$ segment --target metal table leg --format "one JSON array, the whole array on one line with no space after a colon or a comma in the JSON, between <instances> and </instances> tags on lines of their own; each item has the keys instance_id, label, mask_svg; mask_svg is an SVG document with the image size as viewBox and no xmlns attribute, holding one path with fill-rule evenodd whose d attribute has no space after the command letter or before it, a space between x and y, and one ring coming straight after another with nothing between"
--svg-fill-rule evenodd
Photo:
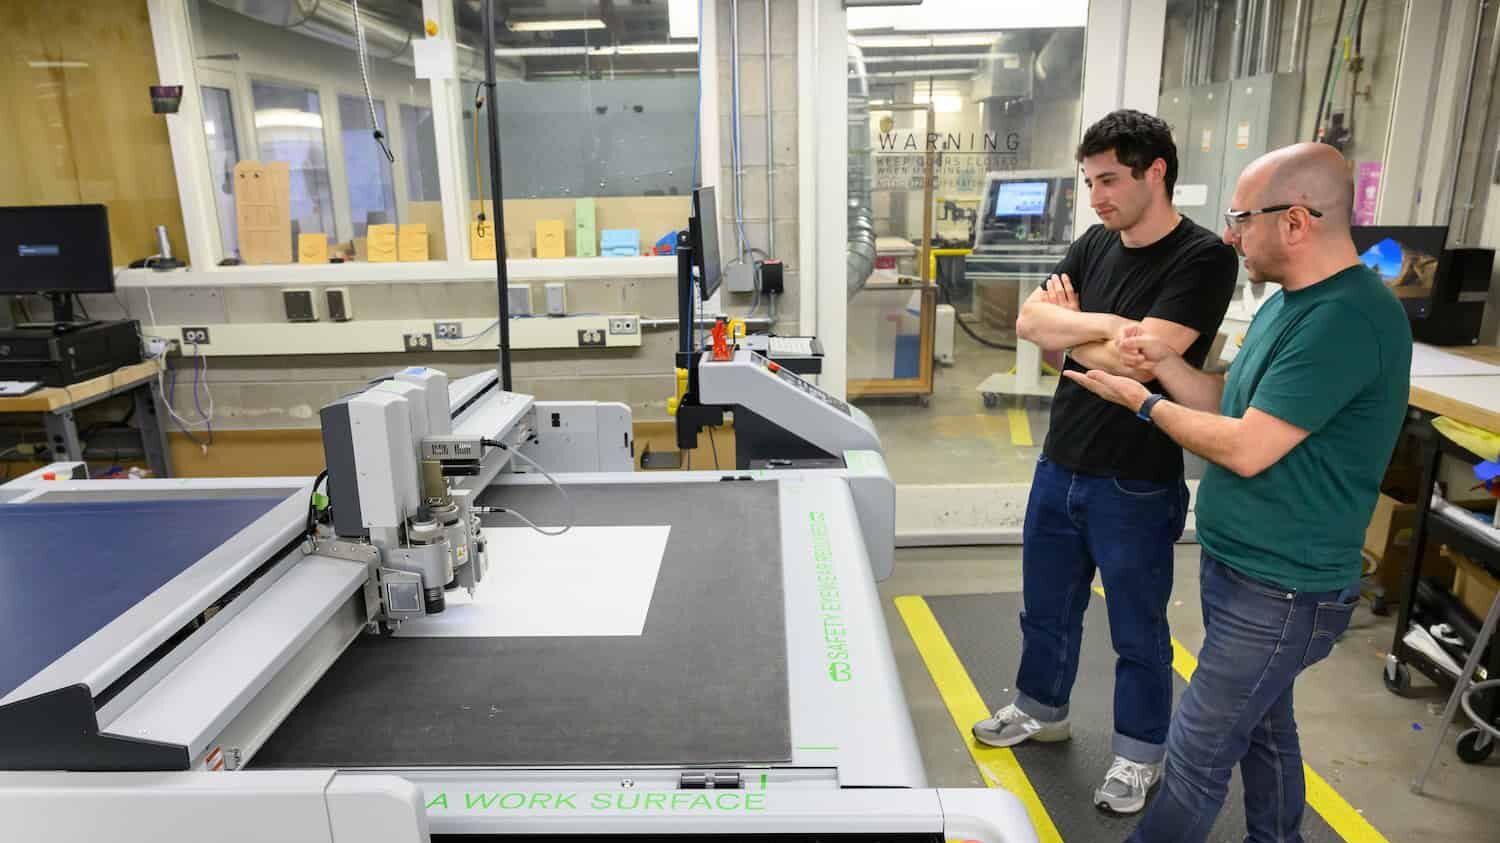
<instances>
[{"instance_id":1,"label":"metal table leg","mask_svg":"<svg viewBox=\"0 0 1500 843\"><path fill-rule=\"evenodd\" d=\"M1436 761L1456 710L1461 703L1475 722L1487 731L1493 732L1492 728L1477 717L1470 706L1467 697L1469 692L1474 685L1473 676L1500 620L1500 596L1492 605L1476 640L1472 647L1462 673L1458 678L1442 716L1439 733L1436 739L1433 750L1425 767L1412 783L1412 791L1421 794L1426 778Z\"/></svg>"},{"instance_id":2,"label":"metal table leg","mask_svg":"<svg viewBox=\"0 0 1500 843\"><path fill-rule=\"evenodd\" d=\"M48 437L48 445L54 461L83 461L83 452L73 409L69 407L44 413L45 425Z\"/></svg>"},{"instance_id":3,"label":"metal table leg","mask_svg":"<svg viewBox=\"0 0 1500 843\"><path fill-rule=\"evenodd\" d=\"M167 440L165 427L153 381L147 381L132 390L136 417L148 466L156 477L171 477L170 451Z\"/></svg>"}]
</instances>

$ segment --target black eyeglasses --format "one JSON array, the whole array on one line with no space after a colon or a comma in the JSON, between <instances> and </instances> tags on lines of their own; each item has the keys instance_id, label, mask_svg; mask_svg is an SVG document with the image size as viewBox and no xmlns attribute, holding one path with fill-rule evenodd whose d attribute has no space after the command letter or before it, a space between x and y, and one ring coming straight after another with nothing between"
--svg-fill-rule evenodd
<instances>
[{"instance_id":1,"label":"black eyeglasses","mask_svg":"<svg viewBox=\"0 0 1500 843\"><path fill-rule=\"evenodd\" d=\"M1257 215L1282 212L1297 207L1302 208L1315 218L1323 216L1322 212L1304 205L1296 204L1280 204L1258 209L1237 211L1231 210L1224 213L1223 217L1227 227L1237 232L1251 217Z\"/></svg>"}]
</instances>

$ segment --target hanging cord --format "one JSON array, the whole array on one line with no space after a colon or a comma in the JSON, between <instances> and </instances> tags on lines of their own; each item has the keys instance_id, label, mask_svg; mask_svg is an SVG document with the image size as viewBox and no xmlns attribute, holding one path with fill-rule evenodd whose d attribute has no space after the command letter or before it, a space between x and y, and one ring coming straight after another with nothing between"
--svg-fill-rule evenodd
<instances>
[{"instance_id":1,"label":"hanging cord","mask_svg":"<svg viewBox=\"0 0 1500 843\"><path fill-rule=\"evenodd\" d=\"M377 118L367 71L366 44L363 27L360 17L359 4L358 0L351 0L361 78L366 96L371 120L373 138L381 149L389 162L394 163L395 157L387 143Z\"/></svg>"},{"instance_id":2,"label":"hanging cord","mask_svg":"<svg viewBox=\"0 0 1500 843\"><path fill-rule=\"evenodd\" d=\"M567 524L559 529L549 530L539 526L521 513L509 508L480 506L473 509L480 514L507 514L516 518L538 533L551 537L561 536L569 531L576 522L576 507L573 500L560 483L534 460L517 449L495 440L485 439L482 444L489 447L497 447L509 453L514 457L523 461L546 478L557 490L567 505L569 512Z\"/></svg>"},{"instance_id":3,"label":"hanging cord","mask_svg":"<svg viewBox=\"0 0 1500 843\"><path fill-rule=\"evenodd\" d=\"M483 203L485 198L479 153L480 146L479 139L480 114L485 102L483 91L485 83L481 82L476 84L474 99L475 114L473 122L473 130L474 140L472 149L474 158L474 170L476 182L476 192L478 203L477 221L483 224L486 220Z\"/></svg>"}]
</instances>

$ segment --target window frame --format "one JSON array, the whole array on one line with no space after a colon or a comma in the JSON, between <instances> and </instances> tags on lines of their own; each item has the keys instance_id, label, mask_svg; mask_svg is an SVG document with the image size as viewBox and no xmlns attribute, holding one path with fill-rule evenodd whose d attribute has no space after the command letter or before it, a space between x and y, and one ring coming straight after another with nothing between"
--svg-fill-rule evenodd
<instances>
[{"instance_id":1,"label":"window frame","mask_svg":"<svg viewBox=\"0 0 1500 843\"><path fill-rule=\"evenodd\" d=\"M353 233L337 99L342 94L364 96L346 82L312 85L305 81L217 66L212 59L197 60L193 54L193 23L188 0L147 0L160 79L182 83L185 94L178 113L167 118L167 126L192 268L173 274L170 283L186 286L246 284L411 282L494 278L494 263L468 259L468 212L473 186L467 181L462 117L463 83L456 67L452 78L426 80L431 94L426 104L407 97L383 96L390 141L399 161L405 152L400 105L431 108L448 259L414 263L234 266L218 266L228 250L222 242L213 191L207 138L203 130L201 86L230 88L240 150L259 152L258 138L254 129L250 79L318 91L336 232ZM632 258L514 258L507 261L511 278L518 281L664 277L676 273L675 257L645 256ZM705 185L715 185L720 171L717 19L712 4L705 4L699 41L700 59L699 162ZM439 33L457 29L452 0L422 0L423 18L437 23ZM399 215L405 220L411 204L404 170L391 168ZM128 270L121 279L127 285L136 281ZM151 278L153 285L169 280L160 274Z\"/></svg>"}]
</instances>

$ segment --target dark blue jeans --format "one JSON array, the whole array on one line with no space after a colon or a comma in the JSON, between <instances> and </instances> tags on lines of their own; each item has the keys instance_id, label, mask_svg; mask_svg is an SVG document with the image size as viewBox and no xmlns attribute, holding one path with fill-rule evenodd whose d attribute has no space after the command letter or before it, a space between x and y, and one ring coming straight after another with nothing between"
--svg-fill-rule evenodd
<instances>
[{"instance_id":1,"label":"dark blue jeans","mask_svg":"<svg viewBox=\"0 0 1500 843\"><path fill-rule=\"evenodd\" d=\"M1096 569L1102 577L1113 645L1117 654L1114 693L1114 753L1140 763L1160 763L1164 754L1172 700L1172 648L1166 612L1173 580L1173 547L1184 527L1189 493L1183 481L1168 485L1072 473L1044 457L1038 462L1025 517L1023 540L1024 611L1021 616L1023 648L1017 681L1019 709L1041 721L1065 719L1078 666L1084 618Z\"/></svg>"},{"instance_id":2,"label":"dark blue jeans","mask_svg":"<svg viewBox=\"0 0 1500 843\"><path fill-rule=\"evenodd\" d=\"M1245 791L1247 842L1298 843L1305 800L1303 765L1293 712L1293 683L1304 669L1327 657L1337 639L1347 627L1358 598L1358 584L1342 591L1301 593L1251 579L1204 554L1200 579L1206 635L1198 666L1172 720L1164 778L1161 787L1130 840L1145 843L1185 843L1205 840L1225 799L1234 766L1240 765Z\"/></svg>"}]
</instances>

